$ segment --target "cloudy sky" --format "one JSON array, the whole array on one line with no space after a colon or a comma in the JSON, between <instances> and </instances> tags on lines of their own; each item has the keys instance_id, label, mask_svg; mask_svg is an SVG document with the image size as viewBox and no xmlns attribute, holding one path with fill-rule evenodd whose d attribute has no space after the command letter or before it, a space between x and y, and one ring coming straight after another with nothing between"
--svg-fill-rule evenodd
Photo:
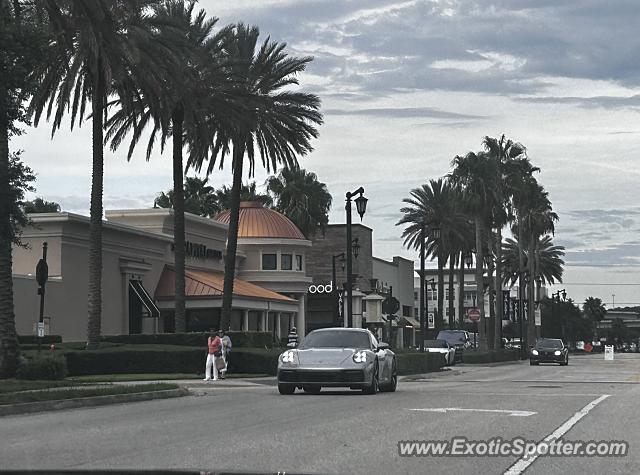
<instances>
[{"instance_id":1,"label":"cloudy sky","mask_svg":"<svg viewBox=\"0 0 640 475\"><path fill-rule=\"evenodd\" d=\"M599 296L607 303L640 303L640 161L640 38L637 34L640 12L637 0L502 0L360 1L338 0L200 0L200 6L219 19L219 25L240 21L259 26L263 36L287 43L290 54L312 55L315 59L301 79L302 87L321 96L325 118L314 152L300 161L303 167L315 171L334 196L333 222L344 222L342 199L346 191L363 185L370 200L364 223L374 229L375 254L386 259L396 254L415 259L415 254L403 249L397 222L402 199L416 186L447 173L453 156L479 149L483 136L503 134L526 145L531 160L542 169L539 179L547 189L560 218L554 241L567 247L565 286L569 295L579 302L589 295ZM25 149L26 160L38 173L38 194L61 203L65 210L88 213L90 174L90 128L86 126L73 134L63 131L50 141L50 125L44 124L15 141L14 146ZM171 186L170 157L156 153L148 164L140 152L127 164L124 150L106 155L105 208L150 206L156 193ZM228 173L216 171L211 179L217 185L231 182ZM256 178L261 184L267 176L259 172Z\"/></svg>"}]
</instances>

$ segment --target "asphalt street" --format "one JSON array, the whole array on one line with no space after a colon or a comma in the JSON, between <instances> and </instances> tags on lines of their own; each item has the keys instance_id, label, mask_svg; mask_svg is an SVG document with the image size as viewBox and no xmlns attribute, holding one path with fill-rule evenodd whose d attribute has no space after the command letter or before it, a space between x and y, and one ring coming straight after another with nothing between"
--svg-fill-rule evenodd
<instances>
[{"instance_id":1,"label":"asphalt street","mask_svg":"<svg viewBox=\"0 0 640 475\"><path fill-rule=\"evenodd\" d=\"M485 365L459 365L448 371L400 380L397 392L365 397L358 392L324 390L318 395L296 394L292 396L279 395L272 379L227 385L189 382L194 395L181 398L0 418L0 469L111 469L128 468L151 469L203 469L215 471L310 473L506 473L548 474L599 473L635 473L640 465L640 421L637 410L640 399L640 354L617 354L615 361L605 361L602 354L572 357L568 367L544 365L533 367L526 362ZM629 454L624 457L559 457L541 456L529 461L517 456L455 456L400 457L398 441L414 440L448 440L457 436L479 441L497 438L508 441L518 436L537 442L558 433L566 440L621 440L629 443Z\"/></svg>"}]
</instances>

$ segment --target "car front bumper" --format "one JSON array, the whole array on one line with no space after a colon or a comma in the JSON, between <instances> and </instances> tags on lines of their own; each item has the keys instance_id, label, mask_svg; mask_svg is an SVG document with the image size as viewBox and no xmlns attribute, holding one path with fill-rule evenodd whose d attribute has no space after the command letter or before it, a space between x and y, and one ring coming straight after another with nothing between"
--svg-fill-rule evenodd
<instances>
[{"instance_id":1,"label":"car front bumper","mask_svg":"<svg viewBox=\"0 0 640 475\"><path fill-rule=\"evenodd\" d=\"M317 385L325 387L343 387L360 388L370 385L373 377L373 364L363 368L319 368L317 367L279 368L277 378L279 384L292 384L299 387L305 385Z\"/></svg>"},{"instance_id":2,"label":"car front bumper","mask_svg":"<svg viewBox=\"0 0 640 475\"><path fill-rule=\"evenodd\" d=\"M530 354L530 361L540 363L565 363L565 355L562 354L558 356L552 353L548 354L539 353L538 355Z\"/></svg>"}]
</instances>

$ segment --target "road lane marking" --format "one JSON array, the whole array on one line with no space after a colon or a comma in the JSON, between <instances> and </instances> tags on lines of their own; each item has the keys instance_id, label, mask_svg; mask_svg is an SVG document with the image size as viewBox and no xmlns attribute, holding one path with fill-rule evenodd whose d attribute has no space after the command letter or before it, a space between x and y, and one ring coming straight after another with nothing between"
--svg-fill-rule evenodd
<instances>
[{"instance_id":1,"label":"road lane marking","mask_svg":"<svg viewBox=\"0 0 640 475\"><path fill-rule=\"evenodd\" d=\"M564 435L593 409L599 404L611 395L605 394L592 401L575 414L553 432L543 439L544 442L547 442L558 439ZM505 473L505 475L518 475L522 473L538 458L539 454L535 454L528 457L524 456L514 463Z\"/></svg>"},{"instance_id":2,"label":"road lane marking","mask_svg":"<svg viewBox=\"0 0 640 475\"><path fill-rule=\"evenodd\" d=\"M447 413L448 412L474 412L493 413L508 414L509 416L520 417L526 417L537 414L537 412L529 411L514 410L492 409L485 409L463 408L450 407L448 408L423 408L409 409L410 411L425 412Z\"/></svg>"}]
</instances>

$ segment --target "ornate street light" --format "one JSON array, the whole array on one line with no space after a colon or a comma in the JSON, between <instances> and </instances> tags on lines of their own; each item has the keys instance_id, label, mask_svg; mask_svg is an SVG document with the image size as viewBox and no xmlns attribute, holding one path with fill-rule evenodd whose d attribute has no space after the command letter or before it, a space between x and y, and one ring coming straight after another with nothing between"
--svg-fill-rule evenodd
<instances>
[{"instance_id":1,"label":"ornate street light","mask_svg":"<svg viewBox=\"0 0 640 475\"><path fill-rule=\"evenodd\" d=\"M364 188L362 186L353 192L346 192L346 205L345 205L347 225L347 248L346 252L347 268L347 279L346 290L348 327L353 327L352 291L353 287L352 262L353 245L352 230L352 198L359 196L355 199L357 212L362 220L366 210L368 199L364 197Z\"/></svg>"},{"instance_id":2,"label":"ornate street light","mask_svg":"<svg viewBox=\"0 0 640 475\"><path fill-rule=\"evenodd\" d=\"M359 255L359 252L361 247L359 243L359 238L355 238L352 242L352 246L353 256L357 259Z\"/></svg>"},{"instance_id":3,"label":"ornate street light","mask_svg":"<svg viewBox=\"0 0 640 475\"><path fill-rule=\"evenodd\" d=\"M364 194L360 194L360 196L354 200L356 205L356 209L361 219L362 220L365 213L368 200L367 198L362 195ZM361 192L364 192L363 188Z\"/></svg>"}]
</instances>

